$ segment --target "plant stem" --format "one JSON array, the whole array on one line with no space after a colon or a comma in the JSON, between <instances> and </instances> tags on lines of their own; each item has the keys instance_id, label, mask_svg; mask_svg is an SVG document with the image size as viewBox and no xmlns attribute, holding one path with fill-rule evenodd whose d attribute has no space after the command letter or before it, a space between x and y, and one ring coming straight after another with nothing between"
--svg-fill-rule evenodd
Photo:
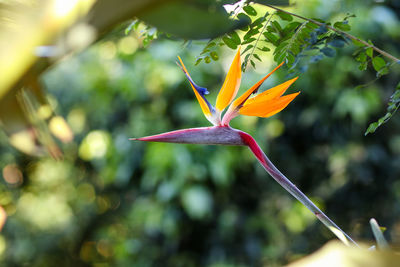
<instances>
[{"instance_id":1,"label":"plant stem","mask_svg":"<svg viewBox=\"0 0 400 267\"><path fill-rule=\"evenodd\" d=\"M265 170L286 190L291 194L305 206L314 213L317 218L330 230L346 245L352 244L358 246L356 242L348 235L342 230L326 215L300 190L286 177L277 169L261 149L254 139L248 134L243 132L240 132L241 137L254 154Z\"/></svg>"},{"instance_id":2,"label":"plant stem","mask_svg":"<svg viewBox=\"0 0 400 267\"><path fill-rule=\"evenodd\" d=\"M366 46L371 48L380 54L396 62L400 62L400 59L369 43L357 37L338 29L315 20L304 17L284 10L274 6L267 4L262 4L276 10L293 16L310 22L315 24L319 26L324 26L331 30L343 35L351 39L359 42Z\"/></svg>"},{"instance_id":3,"label":"plant stem","mask_svg":"<svg viewBox=\"0 0 400 267\"><path fill-rule=\"evenodd\" d=\"M250 59L250 58L254 53L255 49L257 46L259 41L262 34L265 30L270 21L274 14L271 14L262 29L258 36L258 37L251 51L250 55L244 64L244 67L243 72L245 72L248 62ZM266 17L267 13L264 15L264 19Z\"/></svg>"}]
</instances>

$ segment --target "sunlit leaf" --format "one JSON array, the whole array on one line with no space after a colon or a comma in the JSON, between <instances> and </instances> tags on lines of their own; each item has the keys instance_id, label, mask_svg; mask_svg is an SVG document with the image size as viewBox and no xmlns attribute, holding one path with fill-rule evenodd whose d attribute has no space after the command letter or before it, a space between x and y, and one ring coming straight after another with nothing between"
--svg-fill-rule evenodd
<instances>
[{"instance_id":1,"label":"sunlit leaf","mask_svg":"<svg viewBox=\"0 0 400 267\"><path fill-rule=\"evenodd\" d=\"M270 50L270 48L263 46L265 47L259 48L258 49L265 52L271 51Z\"/></svg>"},{"instance_id":2,"label":"sunlit leaf","mask_svg":"<svg viewBox=\"0 0 400 267\"><path fill-rule=\"evenodd\" d=\"M251 27L254 27L262 24L265 20L265 18L268 14L268 11L267 14L264 16L257 19L253 22L251 23Z\"/></svg>"},{"instance_id":3,"label":"sunlit leaf","mask_svg":"<svg viewBox=\"0 0 400 267\"><path fill-rule=\"evenodd\" d=\"M210 53L210 57L215 61L217 61L219 58L218 54L214 51Z\"/></svg>"},{"instance_id":4,"label":"sunlit leaf","mask_svg":"<svg viewBox=\"0 0 400 267\"><path fill-rule=\"evenodd\" d=\"M385 60L381 57L374 57L372 60L372 64L375 70L378 71L379 71L386 66L386 64Z\"/></svg>"},{"instance_id":5,"label":"sunlit leaf","mask_svg":"<svg viewBox=\"0 0 400 267\"><path fill-rule=\"evenodd\" d=\"M270 42L276 45L278 40L279 40L279 37L274 34L270 32L264 32L263 34L269 42Z\"/></svg>"},{"instance_id":6,"label":"sunlit leaf","mask_svg":"<svg viewBox=\"0 0 400 267\"><path fill-rule=\"evenodd\" d=\"M373 49L374 48L370 47L366 49L366 53L371 59L373 56Z\"/></svg>"},{"instance_id":7,"label":"sunlit leaf","mask_svg":"<svg viewBox=\"0 0 400 267\"><path fill-rule=\"evenodd\" d=\"M222 39L222 40L228 47L232 49L236 49L237 48L237 44L230 38L226 36L225 35Z\"/></svg>"},{"instance_id":8,"label":"sunlit leaf","mask_svg":"<svg viewBox=\"0 0 400 267\"><path fill-rule=\"evenodd\" d=\"M292 21L293 19L293 17L289 14L279 11L275 13L283 20L288 21Z\"/></svg>"},{"instance_id":9,"label":"sunlit leaf","mask_svg":"<svg viewBox=\"0 0 400 267\"><path fill-rule=\"evenodd\" d=\"M245 6L244 5L243 9L247 14L252 16L256 16L257 14L256 10L251 6L249 5Z\"/></svg>"},{"instance_id":10,"label":"sunlit leaf","mask_svg":"<svg viewBox=\"0 0 400 267\"><path fill-rule=\"evenodd\" d=\"M248 38L250 39L246 39L246 40L242 42L243 45L251 43L257 40L255 39L257 38Z\"/></svg>"},{"instance_id":11,"label":"sunlit leaf","mask_svg":"<svg viewBox=\"0 0 400 267\"><path fill-rule=\"evenodd\" d=\"M351 28L347 21L342 21L344 22L338 22L334 23L334 27L343 31L350 31L351 29Z\"/></svg>"},{"instance_id":12,"label":"sunlit leaf","mask_svg":"<svg viewBox=\"0 0 400 267\"><path fill-rule=\"evenodd\" d=\"M365 52L361 51L363 52L361 52L355 57L356 61L361 62L365 62L367 60L367 56Z\"/></svg>"},{"instance_id":13,"label":"sunlit leaf","mask_svg":"<svg viewBox=\"0 0 400 267\"><path fill-rule=\"evenodd\" d=\"M240 45L241 41L239 35L234 31L232 32L229 34L228 34L231 39L236 45Z\"/></svg>"},{"instance_id":14,"label":"sunlit leaf","mask_svg":"<svg viewBox=\"0 0 400 267\"><path fill-rule=\"evenodd\" d=\"M197 65L204 59L201 57L197 59L195 63L195 65Z\"/></svg>"},{"instance_id":15,"label":"sunlit leaf","mask_svg":"<svg viewBox=\"0 0 400 267\"><path fill-rule=\"evenodd\" d=\"M260 55L254 54L253 55L257 60L262 61L260 57L258 56Z\"/></svg>"},{"instance_id":16,"label":"sunlit leaf","mask_svg":"<svg viewBox=\"0 0 400 267\"><path fill-rule=\"evenodd\" d=\"M244 54L249 50L254 47L252 46L254 45L250 45L246 46L246 47L242 52L242 54Z\"/></svg>"},{"instance_id":17,"label":"sunlit leaf","mask_svg":"<svg viewBox=\"0 0 400 267\"><path fill-rule=\"evenodd\" d=\"M243 38L245 40L250 38L259 33L260 32L256 29L252 29L248 31Z\"/></svg>"}]
</instances>

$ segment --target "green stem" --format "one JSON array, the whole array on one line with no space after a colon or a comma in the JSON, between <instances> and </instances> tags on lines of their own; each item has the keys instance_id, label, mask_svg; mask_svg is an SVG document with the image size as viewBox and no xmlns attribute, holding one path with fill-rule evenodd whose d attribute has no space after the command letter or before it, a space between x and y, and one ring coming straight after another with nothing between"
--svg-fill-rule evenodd
<instances>
[{"instance_id":1,"label":"green stem","mask_svg":"<svg viewBox=\"0 0 400 267\"><path fill-rule=\"evenodd\" d=\"M255 49L257 46L259 41L262 34L265 30L270 21L274 14L271 14L262 29L258 36L258 37L251 51L250 56L249 56L244 64L244 67L243 72L245 72L248 62L250 59L250 58L254 53ZM264 19L266 17L267 13L264 15Z\"/></svg>"},{"instance_id":2,"label":"green stem","mask_svg":"<svg viewBox=\"0 0 400 267\"><path fill-rule=\"evenodd\" d=\"M358 246L356 242L348 235L342 230L326 215L299 189L285 176L277 169L261 149L254 139L246 133L240 132L241 136L244 141L254 154L260 163L263 167L273 178L276 181L286 190L291 194L312 212L313 212L318 219L330 230L346 245L352 244Z\"/></svg>"}]
</instances>

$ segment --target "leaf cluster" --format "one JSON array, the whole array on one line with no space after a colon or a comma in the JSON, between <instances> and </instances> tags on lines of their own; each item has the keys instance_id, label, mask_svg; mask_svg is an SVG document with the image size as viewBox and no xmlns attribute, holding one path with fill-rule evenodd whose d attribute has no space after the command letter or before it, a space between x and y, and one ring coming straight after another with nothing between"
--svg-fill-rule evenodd
<instances>
[{"instance_id":1,"label":"leaf cluster","mask_svg":"<svg viewBox=\"0 0 400 267\"><path fill-rule=\"evenodd\" d=\"M366 135L370 133L374 133L377 129L379 127L388 121L393 116L400 106L400 83L399 83L396 88L395 92L391 95L389 102L387 106L386 114L380 118L377 121L370 124L365 133L365 135Z\"/></svg>"},{"instance_id":2,"label":"leaf cluster","mask_svg":"<svg viewBox=\"0 0 400 267\"><path fill-rule=\"evenodd\" d=\"M342 20L331 23L318 19L299 21L294 19L292 15L281 11L277 11L271 14L267 13L261 17L251 5L246 5L243 9L237 16L242 17L244 16L252 20L251 24L236 31L226 34L221 38L211 40L203 50L197 60L196 65L203 60L208 63L219 58L216 47L225 45L234 50L240 45L244 48L242 52L244 58L242 69L244 72L249 62L255 69L255 59L261 61L263 53L267 52L271 52L276 63L286 62L290 72L293 72L301 59L302 63L301 71L306 70L309 64L315 63L327 57L336 57L337 49L341 49L352 42L358 47L353 54L354 59L359 63L359 68L362 72L369 68L375 70L377 78L389 73L389 64L380 54L374 53L374 46L371 40L368 41L369 47L346 33L351 30L349 19L356 16L352 14L346 15ZM380 126L388 121L392 116L399 106L398 101L398 88L392 96L387 108L387 113L376 122L370 124L365 134L373 132Z\"/></svg>"},{"instance_id":3,"label":"leaf cluster","mask_svg":"<svg viewBox=\"0 0 400 267\"><path fill-rule=\"evenodd\" d=\"M242 67L244 72L249 62L255 69L255 60L262 61L262 55L266 52L272 52L275 60L278 64L285 61L292 72L301 58L306 58L309 60L304 64L314 63L319 61L325 57L334 57L336 54L336 48L343 48L348 42L348 38L330 30L326 27L332 24L317 20L323 25L321 26L309 21L300 22L291 15L281 11L277 11L273 13L266 12L265 14L260 16L257 12L251 5L243 6L243 12L239 12L236 16L241 18L245 17L251 20L251 24L236 31L226 34L220 38L212 39L204 48L197 60L196 65L202 61L208 63L219 58L217 48L220 46L226 46L235 51L239 46L243 46L242 57L244 54L244 61ZM348 15L342 21L334 22L334 27L347 31L351 29L347 19L354 15Z\"/></svg>"},{"instance_id":4,"label":"leaf cluster","mask_svg":"<svg viewBox=\"0 0 400 267\"><path fill-rule=\"evenodd\" d=\"M141 38L142 43L144 47L148 46L153 40L157 38L157 37L161 32L157 30L158 29L154 27L146 24L137 19L133 21L126 27L125 32L126 35L130 34L133 31L138 32Z\"/></svg>"}]
</instances>

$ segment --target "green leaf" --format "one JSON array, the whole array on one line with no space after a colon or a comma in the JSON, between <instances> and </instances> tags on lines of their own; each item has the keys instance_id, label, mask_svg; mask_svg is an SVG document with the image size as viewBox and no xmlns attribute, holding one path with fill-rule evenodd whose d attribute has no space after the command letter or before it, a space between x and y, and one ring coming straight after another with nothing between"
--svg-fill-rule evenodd
<instances>
[{"instance_id":1,"label":"green leaf","mask_svg":"<svg viewBox=\"0 0 400 267\"><path fill-rule=\"evenodd\" d=\"M209 42L204 49L204 50L212 47L216 45L216 43L212 41L213 42Z\"/></svg>"},{"instance_id":2,"label":"green leaf","mask_svg":"<svg viewBox=\"0 0 400 267\"><path fill-rule=\"evenodd\" d=\"M245 57L244 61L247 65L247 62L250 56L250 54L247 54Z\"/></svg>"},{"instance_id":3,"label":"green leaf","mask_svg":"<svg viewBox=\"0 0 400 267\"><path fill-rule=\"evenodd\" d=\"M131 22L125 30L125 35L128 35L134 28L139 22L138 20L133 20L135 21Z\"/></svg>"},{"instance_id":4,"label":"green leaf","mask_svg":"<svg viewBox=\"0 0 400 267\"><path fill-rule=\"evenodd\" d=\"M226 36L225 35L222 39L223 42L230 48L235 50L236 48L237 50L237 44L231 39Z\"/></svg>"},{"instance_id":5,"label":"green leaf","mask_svg":"<svg viewBox=\"0 0 400 267\"><path fill-rule=\"evenodd\" d=\"M354 44L355 45L360 47L364 47L366 45L364 44L363 43L358 41L359 40L352 40L352 41Z\"/></svg>"},{"instance_id":6,"label":"green leaf","mask_svg":"<svg viewBox=\"0 0 400 267\"><path fill-rule=\"evenodd\" d=\"M262 61L260 57L256 54L253 54L253 55L257 60Z\"/></svg>"},{"instance_id":7,"label":"green leaf","mask_svg":"<svg viewBox=\"0 0 400 267\"><path fill-rule=\"evenodd\" d=\"M294 30L298 28L298 27L302 25L301 24L300 22L292 22L288 24L287 24L283 30L283 34L286 35L290 33Z\"/></svg>"},{"instance_id":8,"label":"green leaf","mask_svg":"<svg viewBox=\"0 0 400 267\"><path fill-rule=\"evenodd\" d=\"M250 21L251 23L251 18L247 15L244 13L239 13L237 16L238 19L244 21ZM247 25L251 24L249 23L245 24Z\"/></svg>"},{"instance_id":9,"label":"green leaf","mask_svg":"<svg viewBox=\"0 0 400 267\"><path fill-rule=\"evenodd\" d=\"M265 19L264 15L263 17L261 17L257 19L253 22L252 21L251 27L255 27L262 24L265 20Z\"/></svg>"},{"instance_id":10,"label":"green leaf","mask_svg":"<svg viewBox=\"0 0 400 267\"><path fill-rule=\"evenodd\" d=\"M205 62L206 64L207 62L207 64L211 62L211 60L209 56L207 56L204 58Z\"/></svg>"},{"instance_id":11,"label":"green leaf","mask_svg":"<svg viewBox=\"0 0 400 267\"><path fill-rule=\"evenodd\" d=\"M375 123L371 123L364 134L365 136L370 133L374 133L378 127L379 127L378 122L373 122Z\"/></svg>"},{"instance_id":12,"label":"green leaf","mask_svg":"<svg viewBox=\"0 0 400 267\"><path fill-rule=\"evenodd\" d=\"M390 98L390 100L387 106L387 109L386 114L377 121L370 124L365 133L365 135L370 134L368 133L373 133L377 130L376 129L390 120L400 106L400 83L398 83L398 84L395 91Z\"/></svg>"},{"instance_id":13,"label":"green leaf","mask_svg":"<svg viewBox=\"0 0 400 267\"><path fill-rule=\"evenodd\" d=\"M250 29L245 35L243 38L245 40L250 38L255 35L259 33L260 32L256 29Z\"/></svg>"},{"instance_id":14,"label":"green leaf","mask_svg":"<svg viewBox=\"0 0 400 267\"><path fill-rule=\"evenodd\" d=\"M386 63L384 59L380 57L374 57L372 60L372 64L374 68L377 72L379 71L386 66Z\"/></svg>"},{"instance_id":15,"label":"green leaf","mask_svg":"<svg viewBox=\"0 0 400 267\"><path fill-rule=\"evenodd\" d=\"M250 38L242 42L242 45L250 43L256 40L256 38Z\"/></svg>"},{"instance_id":16,"label":"green leaf","mask_svg":"<svg viewBox=\"0 0 400 267\"><path fill-rule=\"evenodd\" d=\"M236 45L240 45L241 41L239 35L234 31L229 34L229 35L231 39Z\"/></svg>"},{"instance_id":17,"label":"green leaf","mask_svg":"<svg viewBox=\"0 0 400 267\"><path fill-rule=\"evenodd\" d=\"M295 62L295 58L293 54L289 53L288 53L286 58L287 60L288 65L290 66Z\"/></svg>"},{"instance_id":18,"label":"green leaf","mask_svg":"<svg viewBox=\"0 0 400 267\"><path fill-rule=\"evenodd\" d=\"M367 54L366 56L365 52L360 52L355 58L356 61L361 62L366 62L367 58Z\"/></svg>"},{"instance_id":19,"label":"green leaf","mask_svg":"<svg viewBox=\"0 0 400 267\"><path fill-rule=\"evenodd\" d=\"M214 51L210 53L211 58L215 61L217 61L219 58L218 54Z\"/></svg>"},{"instance_id":20,"label":"green leaf","mask_svg":"<svg viewBox=\"0 0 400 267\"><path fill-rule=\"evenodd\" d=\"M366 53L371 59L373 56L373 49L374 48L370 47L366 49Z\"/></svg>"},{"instance_id":21,"label":"green leaf","mask_svg":"<svg viewBox=\"0 0 400 267\"><path fill-rule=\"evenodd\" d=\"M321 28L321 30L325 30L326 33L327 30L326 25L322 25L320 26L311 22L306 22L305 26L309 29L311 30L315 30L316 29ZM313 19L320 22L321 22L321 23L329 25L329 23L325 23L324 21L317 19Z\"/></svg>"},{"instance_id":22,"label":"green leaf","mask_svg":"<svg viewBox=\"0 0 400 267\"><path fill-rule=\"evenodd\" d=\"M249 28L249 25L245 25L247 26L240 28L241 31L247 32Z\"/></svg>"},{"instance_id":23,"label":"green leaf","mask_svg":"<svg viewBox=\"0 0 400 267\"><path fill-rule=\"evenodd\" d=\"M264 32L263 34L269 42L270 42L275 45L277 45L279 38L279 37L274 34L270 32Z\"/></svg>"},{"instance_id":24,"label":"green leaf","mask_svg":"<svg viewBox=\"0 0 400 267\"><path fill-rule=\"evenodd\" d=\"M250 60L250 62L253 67L254 68L255 68L255 64L253 60Z\"/></svg>"},{"instance_id":25,"label":"green leaf","mask_svg":"<svg viewBox=\"0 0 400 267\"><path fill-rule=\"evenodd\" d=\"M253 45L250 45L246 46L246 48L242 51L242 55L246 53L249 49L253 48Z\"/></svg>"},{"instance_id":26,"label":"green leaf","mask_svg":"<svg viewBox=\"0 0 400 267\"><path fill-rule=\"evenodd\" d=\"M197 65L201 62L203 58L201 57L197 59L195 63L195 65Z\"/></svg>"},{"instance_id":27,"label":"green leaf","mask_svg":"<svg viewBox=\"0 0 400 267\"><path fill-rule=\"evenodd\" d=\"M257 14L256 10L251 6L249 5L245 6L244 5L243 9L248 15L252 16L256 16Z\"/></svg>"},{"instance_id":28,"label":"green leaf","mask_svg":"<svg viewBox=\"0 0 400 267\"><path fill-rule=\"evenodd\" d=\"M277 31L275 28L269 25L267 27L267 31L272 33L276 33Z\"/></svg>"},{"instance_id":29,"label":"green leaf","mask_svg":"<svg viewBox=\"0 0 400 267\"><path fill-rule=\"evenodd\" d=\"M199 54L201 55L205 54L209 52L210 52L210 50L205 48L206 49L202 49L204 50Z\"/></svg>"},{"instance_id":30,"label":"green leaf","mask_svg":"<svg viewBox=\"0 0 400 267\"><path fill-rule=\"evenodd\" d=\"M377 77L382 77L380 76L387 75L389 73L389 69L386 67L385 67L381 69L377 72Z\"/></svg>"},{"instance_id":31,"label":"green leaf","mask_svg":"<svg viewBox=\"0 0 400 267\"><path fill-rule=\"evenodd\" d=\"M279 11L275 13L283 20L288 21L292 21L293 19L293 17L289 14Z\"/></svg>"},{"instance_id":32,"label":"green leaf","mask_svg":"<svg viewBox=\"0 0 400 267\"><path fill-rule=\"evenodd\" d=\"M276 53L274 57L275 62L279 64L284 61L284 60L286 56L286 54L282 51L277 53Z\"/></svg>"},{"instance_id":33,"label":"green leaf","mask_svg":"<svg viewBox=\"0 0 400 267\"><path fill-rule=\"evenodd\" d=\"M271 51L270 50L270 48L263 46L265 47L259 48L258 49L265 52Z\"/></svg>"},{"instance_id":34,"label":"green leaf","mask_svg":"<svg viewBox=\"0 0 400 267\"><path fill-rule=\"evenodd\" d=\"M358 68L360 69L358 70L365 71L367 68L367 62L363 62L361 63L360 64Z\"/></svg>"},{"instance_id":35,"label":"green leaf","mask_svg":"<svg viewBox=\"0 0 400 267\"><path fill-rule=\"evenodd\" d=\"M351 29L351 28L347 21L342 21L344 22L338 22L334 23L334 27L340 30L345 31L350 31Z\"/></svg>"},{"instance_id":36,"label":"green leaf","mask_svg":"<svg viewBox=\"0 0 400 267\"><path fill-rule=\"evenodd\" d=\"M271 23L273 26L277 31L278 32L282 32L282 28L279 23L280 22L274 21L271 22Z\"/></svg>"}]
</instances>

